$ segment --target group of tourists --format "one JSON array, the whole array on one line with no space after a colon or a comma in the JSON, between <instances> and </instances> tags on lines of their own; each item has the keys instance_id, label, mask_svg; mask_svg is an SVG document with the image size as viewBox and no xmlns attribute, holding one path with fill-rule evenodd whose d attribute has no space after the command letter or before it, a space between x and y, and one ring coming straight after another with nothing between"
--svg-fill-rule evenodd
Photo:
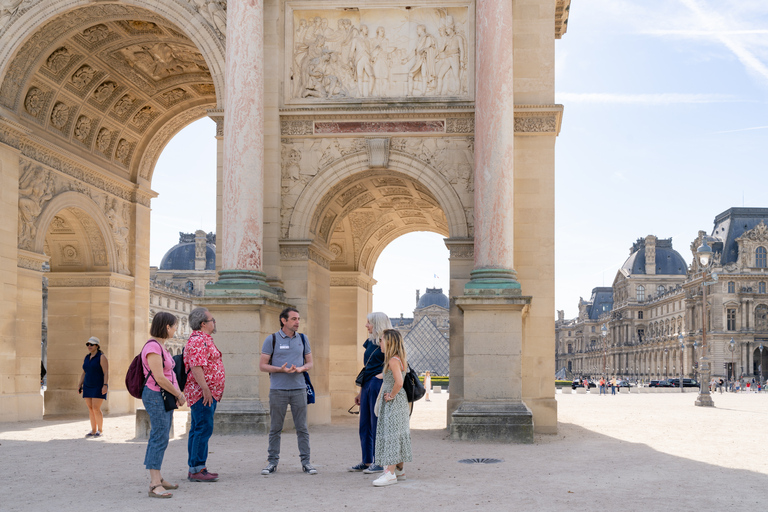
<instances>
[{"instance_id":1,"label":"group of tourists","mask_svg":"<svg viewBox=\"0 0 768 512\"><path fill-rule=\"evenodd\" d=\"M170 433L175 408L188 404L191 416L191 425L188 437L188 480L192 482L217 482L220 474L207 470L208 444L213 432L214 414L225 390L225 373L221 353L213 339L217 322L208 309L200 307L190 312L189 321L192 332L182 352L186 385L180 387L173 357L165 344L175 336L179 321L172 313L161 312L154 315L150 329L150 338L141 350L140 359L145 380L141 398L150 420L150 432L144 462L150 477L149 498L172 498L170 491L180 487L163 479L161 468ZM402 335L393 329L386 314L379 312L368 314L366 326L369 335L365 343L364 367L356 381L362 388L355 401L360 407L359 430L363 461L348 470L383 474L372 483L376 487L392 485L405 479L404 463L412 461L409 421L410 408L403 385L408 369L407 356ZM317 470L310 462L309 430L307 424L307 386L304 374L313 368L313 360L309 340L299 332L300 313L290 306L280 313L280 329L263 340L259 369L270 375L269 405L271 421L269 434L267 464L260 474L267 476L277 472L280 452L281 433L289 404L296 431L302 469L308 475L317 475ZM85 437L101 437L103 418L100 407L107 395L108 363L100 348L100 341L93 336L86 344L90 353L85 358L79 388L89 408L92 431Z\"/></svg>"}]
</instances>

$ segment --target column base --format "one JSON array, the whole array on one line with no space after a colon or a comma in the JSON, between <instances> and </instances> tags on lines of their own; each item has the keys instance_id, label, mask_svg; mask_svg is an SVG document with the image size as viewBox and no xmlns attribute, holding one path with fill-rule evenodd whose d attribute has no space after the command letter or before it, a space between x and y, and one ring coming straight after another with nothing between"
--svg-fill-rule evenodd
<instances>
[{"instance_id":1,"label":"column base","mask_svg":"<svg viewBox=\"0 0 768 512\"><path fill-rule=\"evenodd\" d=\"M268 410L259 400L228 400L224 399L217 407L214 417L214 434L221 435L262 434L269 434L270 424L270 415Z\"/></svg>"},{"instance_id":2,"label":"column base","mask_svg":"<svg viewBox=\"0 0 768 512\"><path fill-rule=\"evenodd\" d=\"M452 420L450 428L450 437L457 440L478 441L498 441L519 444L533 444L533 417L531 412L523 402L507 401L494 401L472 402L464 401L452 415Z\"/></svg>"},{"instance_id":3,"label":"column base","mask_svg":"<svg viewBox=\"0 0 768 512\"><path fill-rule=\"evenodd\" d=\"M266 274L260 271L248 270L238 270L223 270L219 271L219 279L216 283L205 286L205 295L215 297L247 296L254 297L264 297L274 299L278 299L279 295L278 291L269 286L266 281Z\"/></svg>"},{"instance_id":4,"label":"column base","mask_svg":"<svg viewBox=\"0 0 768 512\"><path fill-rule=\"evenodd\" d=\"M474 295L495 296L517 296L521 295L521 286L517 279L516 271L509 269L475 269L470 272L471 280L464 286L464 294L470 296Z\"/></svg>"}]
</instances>

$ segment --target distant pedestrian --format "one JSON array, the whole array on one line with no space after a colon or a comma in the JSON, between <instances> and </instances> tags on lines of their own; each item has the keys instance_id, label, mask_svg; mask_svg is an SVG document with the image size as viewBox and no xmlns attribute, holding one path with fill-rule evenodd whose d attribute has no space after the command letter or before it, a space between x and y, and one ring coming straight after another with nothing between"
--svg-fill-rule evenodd
<instances>
[{"instance_id":1,"label":"distant pedestrian","mask_svg":"<svg viewBox=\"0 0 768 512\"><path fill-rule=\"evenodd\" d=\"M601 395L605 395L606 393L606 383L605 379L601 377L600 381L599 382L599 394Z\"/></svg>"},{"instance_id":2,"label":"distant pedestrian","mask_svg":"<svg viewBox=\"0 0 768 512\"><path fill-rule=\"evenodd\" d=\"M78 385L78 392L82 394L88 408L91 430L85 437L90 438L101 437L103 429L103 415L101 408L104 401L107 397L109 373L109 368L107 358L100 349L100 340L92 335L86 343L89 354L85 356L82 373Z\"/></svg>"},{"instance_id":3,"label":"distant pedestrian","mask_svg":"<svg viewBox=\"0 0 768 512\"><path fill-rule=\"evenodd\" d=\"M424 382L425 392L425 399L427 402L431 401L430 399L430 395L432 390L431 383L431 373L428 369L425 374Z\"/></svg>"},{"instance_id":4,"label":"distant pedestrian","mask_svg":"<svg viewBox=\"0 0 768 512\"><path fill-rule=\"evenodd\" d=\"M615 395L616 393L617 379L616 381L615 375L611 380L611 387L612 395Z\"/></svg>"}]
</instances>

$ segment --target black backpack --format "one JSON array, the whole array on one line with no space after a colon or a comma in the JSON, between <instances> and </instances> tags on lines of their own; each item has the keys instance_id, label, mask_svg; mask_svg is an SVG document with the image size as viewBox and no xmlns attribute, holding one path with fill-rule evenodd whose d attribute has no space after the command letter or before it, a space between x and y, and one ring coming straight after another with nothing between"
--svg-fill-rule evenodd
<instances>
[{"instance_id":1,"label":"black backpack","mask_svg":"<svg viewBox=\"0 0 768 512\"><path fill-rule=\"evenodd\" d=\"M174 370L177 380L180 391L184 392L189 373L190 372L185 371L185 364L183 359L185 350L183 346L182 353L177 355L173 356L174 364L175 362Z\"/></svg>"}]
</instances>

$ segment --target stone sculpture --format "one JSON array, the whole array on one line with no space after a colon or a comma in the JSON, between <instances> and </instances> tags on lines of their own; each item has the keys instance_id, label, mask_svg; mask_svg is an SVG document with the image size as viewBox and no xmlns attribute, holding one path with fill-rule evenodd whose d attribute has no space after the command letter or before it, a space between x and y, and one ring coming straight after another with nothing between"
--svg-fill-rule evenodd
<instances>
[{"instance_id":1,"label":"stone sculpture","mask_svg":"<svg viewBox=\"0 0 768 512\"><path fill-rule=\"evenodd\" d=\"M54 191L53 183L47 179L47 175L36 168L30 168L24 175L20 181L18 205L19 211L19 246L24 249L30 249L37 232L36 221L46 203L53 197Z\"/></svg>"}]
</instances>

